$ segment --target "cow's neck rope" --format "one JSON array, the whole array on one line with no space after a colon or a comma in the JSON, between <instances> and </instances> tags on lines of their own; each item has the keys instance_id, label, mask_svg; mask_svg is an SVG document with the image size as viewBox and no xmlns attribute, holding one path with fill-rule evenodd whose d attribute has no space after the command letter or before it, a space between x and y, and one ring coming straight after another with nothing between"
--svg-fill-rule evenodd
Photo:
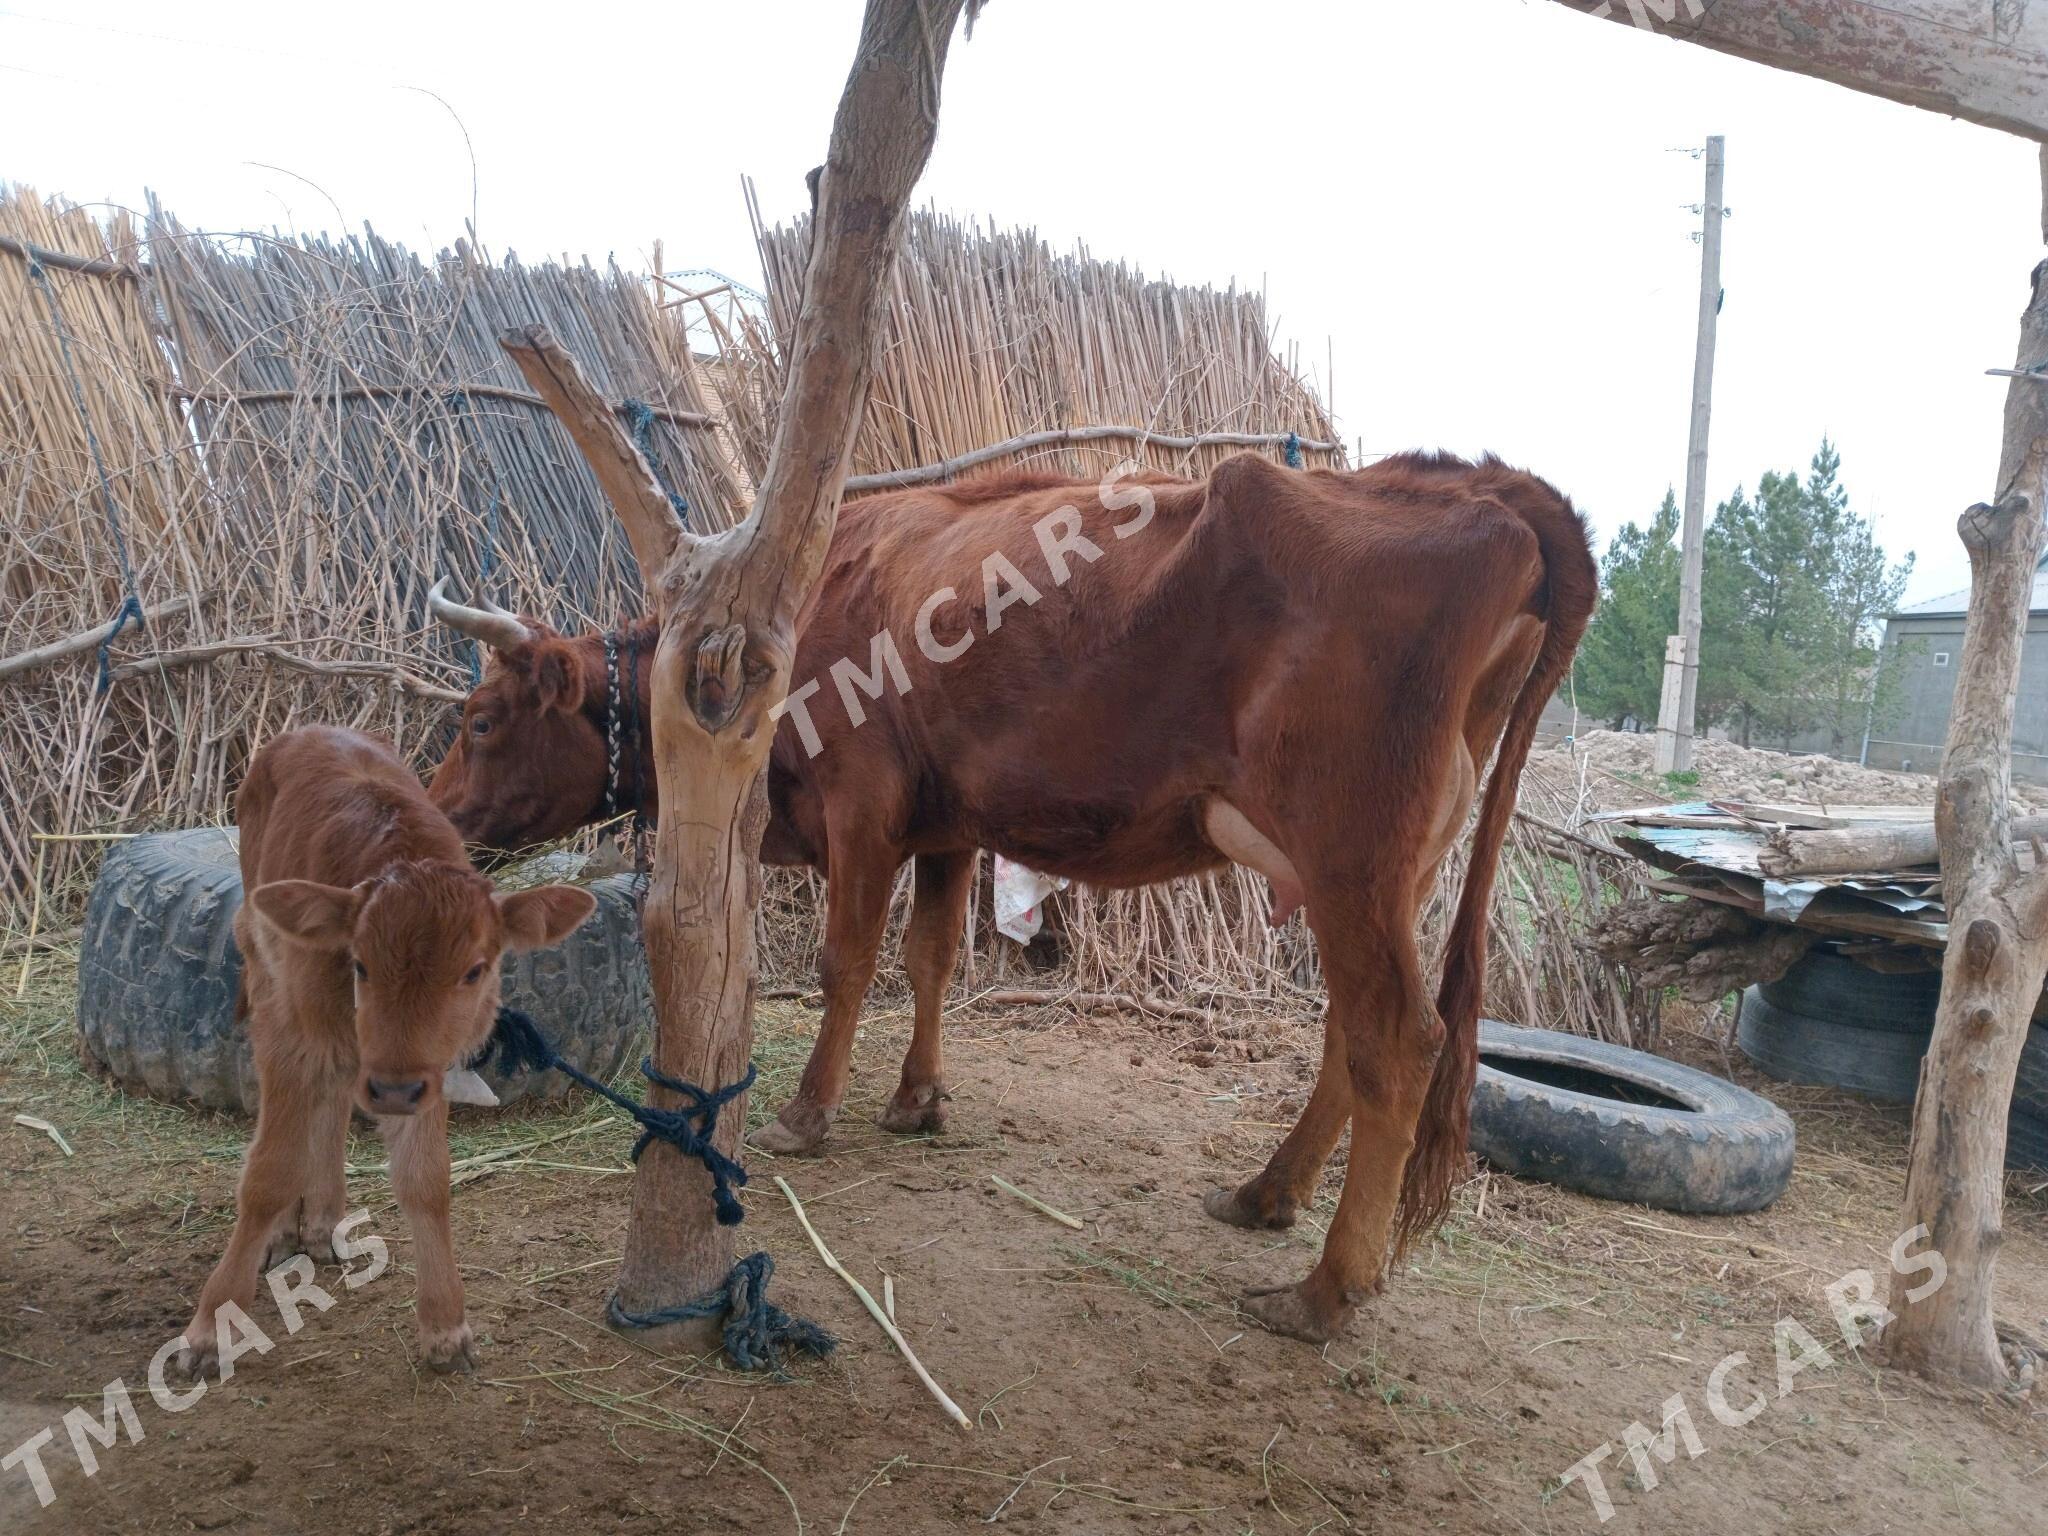
<instances>
[{"instance_id":1,"label":"cow's neck rope","mask_svg":"<svg viewBox=\"0 0 2048 1536\"><path fill-rule=\"evenodd\" d=\"M643 1129L630 1154L635 1162L657 1138L702 1162L711 1177L718 1224L730 1226L741 1223L745 1213L733 1189L749 1181L745 1168L713 1145L719 1111L751 1087L758 1073L752 1063L740 1081L709 1091L661 1072L644 1059L640 1071L651 1082L682 1097L682 1106L666 1109L634 1102L562 1058L527 1014L501 1006L488 1044L473 1066L495 1059L499 1070L510 1073L555 1069L629 1114ZM811 1321L794 1317L767 1301L765 1291L774 1263L764 1251L739 1260L720 1286L693 1301L648 1313L628 1313L614 1291L607 1310L614 1326L649 1329L705 1317L724 1317L723 1342L735 1365L747 1371L779 1366L786 1348L823 1356L836 1346L832 1335Z\"/></svg>"},{"instance_id":2,"label":"cow's neck rope","mask_svg":"<svg viewBox=\"0 0 2048 1536\"><path fill-rule=\"evenodd\" d=\"M606 729L608 760L604 811L607 820L617 817L630 802L637 830L642 820L643 772L641 760L642 730L638 683L641 644L637 638L623 627L603 633L607 684ZM632 759L633 794L629 803L623 795L626 756ZM621 655L625 665L622 679Z\"/></svg>"}]
</instances>

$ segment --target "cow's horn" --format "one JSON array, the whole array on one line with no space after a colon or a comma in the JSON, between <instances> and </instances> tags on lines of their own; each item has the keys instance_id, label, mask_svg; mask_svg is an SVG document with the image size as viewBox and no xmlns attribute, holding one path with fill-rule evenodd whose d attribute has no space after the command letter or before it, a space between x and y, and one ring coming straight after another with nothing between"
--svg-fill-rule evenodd
<instances>
[{"instance_id":1,"label":"cow's horn","mask_svg":"<svg viewBox=\"0 0 2048 1536\"><path fill-rule=\"evenodd\" d=\"M443 577L434 584L428 596L430 610L439 622L501 651L513 650L530 642L533 637L522 621L512 614L493 605L488 609L467 607L447 598L444 593L449 578Z\"/></svg>"}]
</instances>

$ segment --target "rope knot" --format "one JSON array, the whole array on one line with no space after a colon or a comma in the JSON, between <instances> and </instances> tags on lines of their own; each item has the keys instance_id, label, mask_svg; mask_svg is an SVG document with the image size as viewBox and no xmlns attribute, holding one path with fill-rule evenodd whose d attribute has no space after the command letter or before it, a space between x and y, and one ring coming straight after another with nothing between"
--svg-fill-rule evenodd
<instances>
[{"instance_id":1,"label":"rope knot","mask_svg":"<svg viewBox=\"0 0 2048 1536\"><path fill-rule=\"evenodd\" d=\"M722 1343L734 1365L745 1372L781 1368L785 1348L822 1357L836 1349L837 1338L814 1322L793 1316L766 1299L766 1290L774 1269L772 1258L762 1250L737 1261L721 1286L692 1301L646 1313L628 1312L615 1290L608 1301L607 1316L614 1328L648 1329L705 1317L724 1317Z\"/></svg>"},{"instance_id":2,"label":"rope knot","mask_svg":"<svg viewBox=\"0 0 2048 1536\"><path fill-rule=\"evenodd\" d=\"M685 1104L668 1110L642 1105L635 1117L644 1129L631 1154L636 1162L654 1139L665 1140L684 1155L699 1159L713 1178L713 1197L719 1225L736 1226L744 1219L744 1211L732 1187L745 1185L749 1178L745 1168L712 1144L719 1110L752 1087L759 1070L752 1062L741 1079L718 1090L706 1090L662 1073L646 1058L639 1069L649 1081L683 1097Z\"/></svg>"},{"instance_id":3,"label":"rope knot","mask_svg":"<svg viewBox=\"0 0 2048 1536\"><path fill-rule=\"evenodd\" d=\"M736 1226L744 1219L744 1210L733 1190L749 1182L745 1168L712 1144L720 1110L752 1087L759 1070L752 1062L741 1079L720 1089L707 1090L660 1072L648 1058L643 1060L640 1071L652 1083L684 1098L684 1104L670 1108L635 1103L564 1060L545 1038L531 1018L518 1010L500 1007L490 1042L472 1065L487 1064L495 1056L499 1070L514 1073L555 1069L627 1112L643 1129L630 1154L636 1163L653 1140L665 1141L685 1156L700 1160L712 1178L714 1204L719 1225Z\"/></svg>"},{"instance_id":4,"label":"rope knot","mask_svg":"<svg viewBox=\"0 0 2048 1536\"><path fill-rule=\"evenodd\" d=\"M1286 465L1291 468L1300 469L1304 465L1299 434L1290 430L1285 441L1284 452Z\"/></svg>"}]
</instances>

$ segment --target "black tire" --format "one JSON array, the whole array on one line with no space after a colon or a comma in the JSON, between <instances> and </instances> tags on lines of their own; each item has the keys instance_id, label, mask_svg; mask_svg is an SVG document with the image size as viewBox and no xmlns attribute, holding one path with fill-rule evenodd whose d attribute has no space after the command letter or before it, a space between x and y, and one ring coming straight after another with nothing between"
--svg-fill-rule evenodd
<instances>
[{"instance_id":1,"label":"black tire","mask_svg":"<svg viewBox=\"0 0 2048 1536\"><path fill-rule=\"evenodd\" d=\"M2020 1056L2012 1105L2014 1118L2026 1115L2048 1127L2048 1024L2034 1022Z\"/></svg>"},{"instance_id":2,"label":"black tire","mask_svg":"<svg viewBox=\"0 0 2048 1536\"><path fill-rule=\"evenodd\" d=\"M249 1043L233 1012L242 965L231 927L243 894L233 829L203 828L127 839L112 845L91 893L81 938L78 1022L86 1061L126 1089L161 1099L253 1114L258 1094ZM508 956L503 967L504 1002L531 1014L566 1060L605 1080L624 1064L651 1023L651 997L630 875L591 881L598 911L556 949ZM557 1100L573 1086L558 1073L511 1077L487 1069L483 1074L503 1103Z\"/></svg>"},{"instance_id":3,"label":"black tire","mask_svg":"<svg viewBox=\"0 0 2048 1536\"><path fill-rule=\"evenodd\" d=\"M2007 1168L2026 1172L2048 1172L2048 1120L2016 1107L2009 1117L2006 1159ZM2037 1027L2035 1033L2038 1038L2041 1032Z\"/></svg>"},{"instance_id":4,"label":"black tire","mask_svg":"<svg viewBox=\"0 0 2048 1536\"><path fill-rule=\"evenodd\" d=\"M1881 1103L1907 1105L1917 1098L1921 1061L1932 1041L1932 1014L1920 1031L1911 1033L1891 1027L1866 1028L1839 1015L1811 1015L1776 1007L1768 998L1769 987L1751 987L1741 996L1737 1038L1741 1051L1765 1073L1781 1081L1847 1089ZM2021 1052L2008 1123L2007 1166L2048 1169L2048 1025L2032 1024Z\"/></svg>"},{"instance_id":5,"label":"black tire","mask_svg":"<svg viewBox=\"0 0 2048 1536\"><path fill-rule=\"evenodd\" d=\"M1851 1021L1864 1031L1892 1031L1923 1036L1931 1032L1939 1000L1941 981L1939 971L1899 974L1881 973L1827 950L1809 950L1782 978L1757 988L1766 1002L1782 1012Z\"/></svg>"},{"instance_id":6,"label":"black tire","mask_svg":"<svg viewBox=\"0 0 2048 1536\"><path fill-rule=\"evenodd\" d=\"M1790 1118L1769 1101L1718 1077L1653 1055L1578 1036L1481 1020L1479 1073L1472 1098L1471 1148L1493 1167L1604 1198L1688 1213L1728 1214L1759 1210L1777 1200L1789 1181L1797 1138Z\"/></svg>"},{"instance_id":7,"label":"black tire","mask_svg":"<svg viewBox=\"0 0 2048 1536\"><path fill-rule=\"evenodd\" d=\"M1737 1043L1744 1054L1770 1077L1790 1083L1846 1088L1880 1103L1910 1104L1917 1095L1919 1065L1931 1040L1932 1014L1917 1032L1887 1027L1869 1028L1833 1014L1811 1014L1774 1004L1763 987L1750 987L1740 996Z\"/></svg>"}]
</instances>

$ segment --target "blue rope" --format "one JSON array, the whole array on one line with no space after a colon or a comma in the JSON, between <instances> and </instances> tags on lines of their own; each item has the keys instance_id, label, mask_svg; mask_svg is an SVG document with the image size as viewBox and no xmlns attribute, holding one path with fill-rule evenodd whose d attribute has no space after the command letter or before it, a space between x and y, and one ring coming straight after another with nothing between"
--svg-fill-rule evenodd
<instances>
[{"instance_id":1,"label":"blue rope","mask_svg":"<svg viewBox=\"0 0 2048 1536\"><path fill-rule=\"evenodd\" d=\"M711 1093L661 1073L647 1060L640 1065L644 1077L685 1097L685 1106L668 1111L633 1102L561 1058L527 1014L501 1006L490 1041L472 1066L486 1064L495 1056L498 1069L508 1073L556 1069L630 1114L644 1128L631 1153L636 1162L652 1140L661 1139L703 1162L712 1177L718 1224L730 1226L741 1223L745 1213L731 1187L748 1183L745 1169L710 1144L719 1110L753 1085L758 1071L752 1063L740 1081ZM757 1252L738 1261L720 1286L693 1301L645 1313L628 1312L614 1291L608 1303L608 1319L618 1328L647 1329L708 1317L723 1317L723 1346L735 1365L742 1370L780 1369L786 1348L822 1357L836 1348L836 1338L815 1323L789 1314L765 1298L774 1263L766 1252Z\"/></svg>"},{"instance_id":2,"label":"blue rope","mask_svg":"<svg viewBox=\"0 0 2048 1536\"><path fill-rule=\"evenodd\" d=\"M1299 436L1296 432L1290 431L1285 441L1284 449L1286 466L1299 469L1304 465Z\"/></svg>"},{"instance_id":3,"label":"blue rope","mask_svg":"<svg viewBox=\"0 0 2048 1536\"><path fill-rule=\"evenodd\" d=\"M81 422L98 479L101 502L120 565L125 594L108 631L98 646L96 692L103 695L111 685L111 646L131 622L140 630L147 626L112 483L90 415L74 361L69 337L43 264L32 256L28 263L28 273L41 292L49 312L52 329L59 342L73 400Z\"/></svg>"},{"instance_id":4,"label":"blue rope","mask_svg":"<svg viewBox=\"0 0 2048 1536\"><path fill-rule=\"evenodd\" d=\"M668 1110L632 1101L560 1057L529 1016L517 1010L500 1007L491 1041L480 1060L487 1061L495 1054L499 1070L509 1072L556 1070L630 1114L643 1129L630 1154L636 1163L653 1140L666 1141L684 1155L700 1160L713 1179L713 1197L719 1225L736 1226L745 1216L733 1187L747 1185L746 1169L711 1143L719 1110L753 1086L758 1070L752 1063L741 1080L712 1092L663 1074L645 1059L640 1070L648 1080L685 1098L684 1105Z\"/></svg>"},{"instance_id":5,"label":"blue rope","mask_svg":"<svg viewBox=\"0 0 2048 1536\"><path fill-rule=\"evenodd\" d=\"M656 419L654 412L647 403L637 398L626 398L621 405L630 423L635 443L674 510L688 528L690 507L686 500L672 489L663 473L653 445L653 425Z\"/></svg>"},{"instance_id":6,"label":"blue rope","mask_svg":"<svg viewBox=\"0 0 2048 1536\"><path fill-rule=\"evenodd\" d=\"M706 1317L724 1317L723 1345L734 1365L745 1371L781 1368L785 1348L823 1357L835 1350L837 1338L816 1323L793 1316L766 1299L766 1289L774 1268L772 1258L763 1250L738 1260L722 1285L691 1302L644 1313L627 1312L614 1290L606 1312L613 1327L636 1329L659 1327Z\"/></svg>"}]
</instances>

